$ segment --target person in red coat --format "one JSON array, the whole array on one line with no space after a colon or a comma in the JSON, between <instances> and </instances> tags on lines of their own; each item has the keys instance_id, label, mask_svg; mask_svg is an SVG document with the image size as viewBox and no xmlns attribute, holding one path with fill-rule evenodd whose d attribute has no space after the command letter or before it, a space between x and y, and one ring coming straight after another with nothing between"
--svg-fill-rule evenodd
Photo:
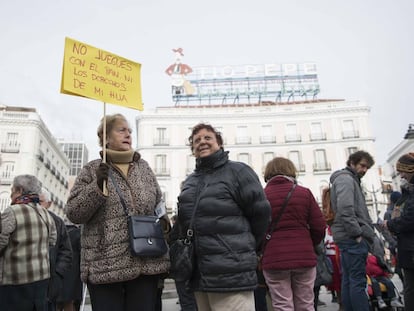
<instances>
[{"instance_id":1,"label":"person in red coat","mask_svg":"<svg viewBox=\"0 0 414 311\"><path fill-rule=\"evenodd\" d=\"M367 258L366 271L371 280L372 288L374 294L377 299L378 306L380 309L387 308L387 304L383 300L379 282L385 285L387 289L387 296L390 300L390 307L405 307L399 300L395 293L395 287L390 278L390 273L385 265L381 264L381 260L378 260L377 256L369 253Z\"/></svg>"},{"instance_id":2,"label":"person in red coat","mask_svg":"<svg viewBox=\"0 0 414 311\"><path fill-rule=\"evenodd\" d=\"M326 224L316 200L309 189L299 185L294 189L286 207L273 232L268 231L271 235L265 246L262 259L262 270L271 295L273 309L277 311L302 310L314 310L314 294L313 290L316 274L316 255L313 247L321 242L324 237ZM288 159L280 157L276 157L267 164L264 175L266 183L265 193L272 209L272 221L279 215L282 206L289 192L296 183L296 169L293 163Z\"/></svg>"}]
</instances>

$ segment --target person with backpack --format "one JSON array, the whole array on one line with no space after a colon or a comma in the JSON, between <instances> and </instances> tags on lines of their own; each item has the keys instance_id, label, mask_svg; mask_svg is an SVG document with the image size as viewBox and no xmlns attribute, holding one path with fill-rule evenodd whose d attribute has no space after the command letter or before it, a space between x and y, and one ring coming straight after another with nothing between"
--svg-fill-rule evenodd
<instances>
[{"instance_id":1,"label":"person with backpack","mask_svg":"<svg viewBox=\"0 0 414 311\"><path fill-rule=\"evenodd\" d=\"M366 293L367 282L365 269L368 252L374 240L375 234L366 204L364 194L361 187L360 180L365 174L374 164L374 159L368 152L360 150L350 155L347 161L347 165L344 169L334 172L331 176L330 181L332 186L330 192L331 200L331 204L335 214L335 218L331 227L334 241L338 246L341 254L342 282L341 286L342 302L344 309L348 311L369 311L369 302Z\"/></svg>"}]
</instances>

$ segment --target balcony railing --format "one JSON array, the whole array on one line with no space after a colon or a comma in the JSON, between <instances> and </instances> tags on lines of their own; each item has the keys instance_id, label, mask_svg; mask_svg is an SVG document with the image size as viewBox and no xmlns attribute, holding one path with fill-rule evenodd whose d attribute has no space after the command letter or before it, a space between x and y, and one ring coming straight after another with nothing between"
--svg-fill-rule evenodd
<instances>
[{"instance_id":1,"label":"balcony railing","mask_svg":"<svg viewBox=\"0 0 414 311\"><path fill-rule=\"evenodd\" d=\"M170 174L170 170L166 168L155 168L154 171L155 175L160 176L169 176Z\"/></svg>"},{"instance_id":2,"label":"balcony railing","mask_svg":"<svg viewBox=\"0 0 414 311\"><path fill-rule=\"evenodd\" d=\"M0 176L0 184L3 185L11 185L13 181L14 177L6 177Z\"/></svg>"},{"instance_id":3,"label":"balcony railing","mask_svg":"<svg viewBox=\"0 0 414 311\"><path fill-rule=\"evenodd\" d=\"M353 131L343 131L342 134L343 139L355 138L359 138L360 137L359 133L360 132L355 130Z\"/></svg>"},{"instance_id":4,"label":"balcony railing","mask_svg":"<svg viewBox=\"0 0 414 311\"><path fill-rule=\"evenodd\" d=\"M313 170L314 172L319 171L331 171L331 164L326 162L324 163L314 163L313 166Z\"/></svg>"},{"instance_id":5,"label":"balcony railing","mask_svg":"<svg viewBox=\"0 0 414 311\"><path fill-rule=\"evenodd\" d=\"M4 153L19 153L20 149L20 143L4 143L2 144L1 145L1 152Z\"/></svg>"},{"instance_id":6,"label":"balcony railing","mask_svg":"<svg viewBox=\"0 0 414 311\"><path fill-rule=\"evenodd\" d=\"M274 136L260 136L260 143L264 144L271 143L276 143L276 137Z\"/></svg>"},{"instance_id":7,"label":"balcony railing","mask_svg":"<svg viewBox=\"0 0 414 311\"><path fill-rule=\"evenodd\" d=\"M297 168L299 172L304 172L306 171L306 167L305 164L301 163L297 165Z\"/></svg>"},{"instance_id":8,"label":"balcony railing","mask_svg":"<svg viewBox=\"0 0 414 311\"><path fill-rule=\"evenodd\" d=\"M285 138L285 142L300 142L302 141L301 136L300 134L293 134L289 135L286 135Z\"/></svg>"},{"instance_id":9,"label":"balcony railing","mask_svg":"<svg viewBox=\"0 0 414 311\"><path fill-rule=\"evenodd\" d=\"M156 137L158 138L154 138L153 144L156 146L168 146L170 143L169 138L162 138Z\"/></svg>"},{"instance_id":10,"label":"balcony railing","mask_svg":"<svg viewBox=\"0 0 414 311\"><path fill-rule=\"evenodd\" d=\"M236 141L235 139L236 144L251 144L251 137L247 136L239 136L241 137L236 137Z\"/></svg>"},{"instance_id":11,"label":"balcony railing","mask_svg":"<svg viewBox=\"0 0 414 311\"><path fill-rule=\"evenodd\" d=\"M323 141L327 140L326 134L324 133L311 133L310 136L310 141Z\"/></svg>"}]
</instances>

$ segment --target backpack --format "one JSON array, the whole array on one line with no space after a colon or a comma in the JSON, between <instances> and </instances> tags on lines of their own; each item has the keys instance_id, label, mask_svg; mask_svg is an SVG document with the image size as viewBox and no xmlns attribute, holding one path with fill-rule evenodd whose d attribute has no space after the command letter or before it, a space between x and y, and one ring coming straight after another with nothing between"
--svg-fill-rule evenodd
<instances>
[{"instance_id":1,"label":"backpack","mask_svg":"<svg viewBox=\"0 0 414 311\"><path fill-rule=\"evenodd\" d=\"M322 213L325 219L326 223L330 226L331 226L335 218L335 214L333 209L332 208L331 203L330 192L331 188L329 187L327 187L322 190Z\"/></svg>"}]
</instances>

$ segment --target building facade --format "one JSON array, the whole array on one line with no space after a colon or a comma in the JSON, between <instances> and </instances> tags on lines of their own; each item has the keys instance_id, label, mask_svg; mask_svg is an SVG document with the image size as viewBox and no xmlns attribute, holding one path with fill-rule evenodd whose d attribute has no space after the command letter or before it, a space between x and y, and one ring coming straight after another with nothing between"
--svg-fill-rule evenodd
<instances>
[{"instance_id":1,"label":"building facade","mask_svg":"<svg viewBox=\"0 0 414 311\"><path fill-rule=\"evenodd\" d=\"M194 170L195 160L187 142L193 126L201 122L210 124L223 133L224 149L229 151L230 159L247 163L254 169L264 186L263 173L266 163L276 156L287 157L294 162L298 170L298 182L309 188L320 203L322 189L329 185L329 178L332 172L345 166L349 154L357 150L366 150L375 156L374 141L369 124L370 107L360 101L328 100L313 100L309 101L285 102L262 102L258 104L208 105L185 105L170 107L160 107L140 113L136 119L137 138L137 149L154 170L165 197L169 213L176 213L176 202L181 182ZM383 210L387 207L373 203L376 189L381 186L378 170L372 168L363 179L363 186L366 191L367 199L371 207L371 216L375 219L378 210ZM377 196L376 202L380 201Z\"/></svg>"},{"instance_id":2,"label":"building facade","mask_svg":"<svg viewBox=\"0 0 414 311\"><path fill-rule=\"evenodd\" d=\"M408 129L401 142L390 151L387 159L383 169L386 182L391 185L392 190L400 191L400 178L396 169L396 163L401 156L410 152L414 152L414 124L409 124Z\"/></svg>"},{"instance_id":3,"label":"building facade","mask_svg":"<svg viewBox=\"0 0 414 311\"><path fill-rule=\"evenodd\" d=\"M63 216L63 208L67 198L68 192L68 177L70 164L68 159L57 142L44 123L35 109L31 108L13 107L1 105L0 108L0 136L1 154L0 177L0 211L3 211L10 203L10 195L12 182L15 176L23 174L30 174L36 176L40 181L43 187L49 191L54 204L51 209L58 215Z\"/></svg>"},{"instance_id":4,"label":"building facade","mask_svg":"<svg viewBox=\"0 0 414 311\"><path fill-rule=\"evenodd\" d=\"M70 166L68 179L69 185L69 189L71 189L77 176L83 167L88 161L89 157L89 152L87 147L85 143L81 141L71 141L59 140L59 144L61 145L63 151L68 158L70 163Z\"/></svg>"}]
</instances>

